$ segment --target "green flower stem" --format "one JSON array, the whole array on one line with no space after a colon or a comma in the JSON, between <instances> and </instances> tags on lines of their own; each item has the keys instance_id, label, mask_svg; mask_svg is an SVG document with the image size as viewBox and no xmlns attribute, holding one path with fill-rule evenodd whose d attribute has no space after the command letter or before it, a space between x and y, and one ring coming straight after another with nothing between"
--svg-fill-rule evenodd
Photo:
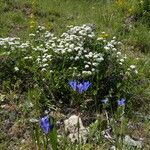
<instances>
[{"instance_id":1,"label":"green flower stem","mask_svg":"<svg viewBox=\"0 0 150 150\"><path fill-rule=\"evenodd\" d=\"M34 132L35 136L35 141L37 144L39 150L41 149L40 142L40 140L39 129L38 125L35 125L35 134Z\"/></svg>"}]
</instances>

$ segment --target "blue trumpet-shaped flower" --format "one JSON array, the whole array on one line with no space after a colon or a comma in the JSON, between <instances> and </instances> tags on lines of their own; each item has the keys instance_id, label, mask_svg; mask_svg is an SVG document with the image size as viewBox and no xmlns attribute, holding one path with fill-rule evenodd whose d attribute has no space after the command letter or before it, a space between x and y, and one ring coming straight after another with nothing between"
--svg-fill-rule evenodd
<instances>
[{"instance_id":1,"label":"blue trumpet-shaped flower","mask_svg":"<svg viewBox=\"0 0 150 150\"><path fill-rule=\"evenodd\" d=\"M75 80L73 80L69 82L69 84L73 89L74 90L76 91L77 87L77 81Z\"/></svg>"},{"instance_id":2,"label":"blue trumpet-shaped flower","mask_svg":"<svg viewBox=\"0 0 150 150\"><path fill-rule=\"evenodd\" d=\"M40 121L40 126L44 133L46 134L50 133L49 132L53 127L54 126L50 124L49 116L45 116L41 118Z\"/></svg>"},{"instance_id":3,"label":"blue trumpet-shaped flower","mask_svg":"<svg viewBox=\"0 0 150 150\"><path fill-rule=\"evenodd\" d=\"M125 104L125 99L123 98L117 101L119 107L120 106L124 106Z\"/></svg>"},{"instance_id":4,"label":"blue trumpet-shaped flower","mask_svg":"<svg viewBox=\"0 0 150 150\"><path fill-rule=\"evenodd\" d=\"M71 86L73 90L79 92L80 94L87 90L91 84L89 81L84 81L81 83L79 83L75 80L73 80L69 82L70 87Z\"/></svg>"},{"instance_id":5,"label":"blue trumpet-shaped flower","mask_svg":"<svg viewBox=\"0 0 150 150\"><path fill-rule=\"evenodd\" d=\"M84 91L84 87L82 83L78 84L77 85L77 90L80 94L81 93Z\"/></svg>"}]
</instances>

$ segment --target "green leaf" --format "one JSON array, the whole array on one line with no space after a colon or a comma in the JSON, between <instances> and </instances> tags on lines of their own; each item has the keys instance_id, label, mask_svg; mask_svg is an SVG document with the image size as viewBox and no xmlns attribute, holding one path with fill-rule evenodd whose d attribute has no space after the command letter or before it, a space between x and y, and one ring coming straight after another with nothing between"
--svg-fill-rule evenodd
<instances>
[{"instance_id":1,"label":"green leaf","mask_svg":"<svg viewBox=\"0 0 150 150\"><path fill-rule=\"evenodd\" d=\"M53 150L57 150L57 131L55 127L54 127L52 131L49 133L50 141L51 146Z\"/></svg>"}]
</instances>

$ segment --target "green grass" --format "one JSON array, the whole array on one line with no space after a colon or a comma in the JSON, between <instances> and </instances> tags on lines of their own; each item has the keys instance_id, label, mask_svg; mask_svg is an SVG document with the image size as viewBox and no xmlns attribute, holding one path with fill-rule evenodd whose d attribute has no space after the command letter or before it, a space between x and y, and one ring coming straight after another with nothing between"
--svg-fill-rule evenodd
<instances>
[{"instance_id":1,"label":"green grass","mask_svg":"<svg viewBox=\"0 0 150 150\"><path fill-rule=\"evenodd\" d=\"M149 115L150 83L150 28L149 23L141 14L137 16L138 8L138 0L120 0L119 2L115 2L118 0L0 0L0 37L6 37L10 36L13 37L17 36L27 40L28 35L36 26L41 25L45 26L49 30L59 35L63 32L67 30L67 26L72 25L74 26L89 23L95 24L98 32L105 31L110 36L116 36L120 41L124 43L124 48L128 55L136 58L137 56L140 60L138 66L139 73L140 83L137 83L132 99L135 110L140 112L145 115ZM33 110L31 111L31 115L26 108L24 102L27 99L32 99L35 103L34 94L38 100L38 94L31 91L30 90L27 96L29 98L23 97L19 97L18 100L15 96L20 92L15 90L15 85L12 94L9 88L6 93L2 93L7 96L7 100L11 102L10 104L17 106L17 110L19 114L15 121L21 120L24 123L31 116L33 116L38 113ZM0 138L0 142L4 143L0 145L0 149L6 150L8 145L9 145L8 149L11 149L10 146L16 146L16 149L21 147L25 150L32 148L31 136L27 142L28 143L21 143L22 138L16 142L16 140L11 139L11 144L8 137L12 135L6 135L4 131ZM149 136L148 134L149 130L149 122L145 121L141 124L142 128L140 132L136 127L135 136L138 132L138 135L142 134L145 139L147 145L149 144L148 140ZM103 143L96 147L98 150L102 149L106 149L108 143ZM95 148L93 144L86 144L83 149L89 149ZM137 121L134 116L130 118L135 124L140 121L137 116ZM3 125L2 121L7 115L6 111L1 118L0 123L1 127ZM6 83L6 88L9 87L8 83L10 82ZM132 131L128 131L130 132L126 134L132 134ZM128 115L131 115L129 110ZM64 147L66 146L64 143Z\"/></svg>"},{"instance_id":2,"label":"green grass","mask_svg":"<svg viewBox=\"0 0 150 150\"><path fill-rule=\"evenodd\" d=\"M134 24L135 24L133 20L127 24L125 24L126 18L132 16L137 7L137 0L131 0L123 1L123 3L118 3L115 1L109 1L97 0L93 1L85 0L75 0L77 1L69 0L43 0L45 1L39 0L35 1L27 0L26 1L20 0L11 1L13 0L9 0L5 1L1 1L1 10L0 8L1 16L1 23L0 21L1 30L0 35L4 37L11 35L17 36L26 37L30 30L30 20L31 22L30 15L33 14L34 16L34 20L37 25L44 25L53 32L58 33L65 31L68 25L80 25L86 23L92 23L96 25L98 31L104 31L109 34L114 35L125 41L134 45L135 44L139 49L142 47L138 47L143 40L144 44L142 48L148 50L149 48L149 42L150 38L147 33L149 29L146 24L141 24L143 22L137 21L135 27ZM129 25L133 25L133 27L130 31L126 31ZM136 37L136 39L133 38Z\"/></svg>"}]
</instances>

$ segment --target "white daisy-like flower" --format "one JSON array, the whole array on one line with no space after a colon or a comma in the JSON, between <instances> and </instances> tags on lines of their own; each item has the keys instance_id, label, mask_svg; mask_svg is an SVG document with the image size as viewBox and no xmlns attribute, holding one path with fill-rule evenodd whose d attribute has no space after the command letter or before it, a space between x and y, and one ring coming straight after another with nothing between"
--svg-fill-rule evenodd
<instances>
[{"instance_id":1,"label":"white daisy-like flower","mask_svg":"<svg viewBox=\"0 0 150 150\"><path fill-rule=\"evenodd\" d=\"M30 36L34 36L36 35L32 33L30 34L28 35Z\"/></svg>"},{"instance_id":2,"label":"white daisy-like flower","mask_svg":"<svg viewBox=\"0 0 150 150\"><path fill-rule=\"evenodd\" d=\"M124 62L124 59L121 59L118 61L123 62Z\"/></svg>"},{"instance_id":3,"label":"white daisy-like flower","mask_svg":"<svg viewBox=\"0 0 150 150\"><path fill-rule=\"evenodd\" d=\"M98 39L97 37L97 41L99 41L103 40L103 37L99 37Z\"/></svg>"},{"instance_id":4,"label":"white daisy-like flower","mask_svg":"<svg viewBox=\"0 0 150 150\"><path fill-rule=\"evenodd\" d=\"M71 55L70 60L73 60L75 58L72 56Z\"/></svg>"},{"instance_id":5,"label":"white daisy-like flower","mask_svg":"<svg viewBox=\"0 0 150 150\"><path fill-rule=\"evenodd\" d=\"M89 75L93 74L92 73L91 71L82 71L82 74Z\"/></svg>"},{"instance_id":6,"label":"white daisy-like flower","mask_svg":"<svg viewBox=\"0 0 150 150\"><path fill-rule=\"evenodd\" d=\"M121 52L118 52L115 54L120 55L121 55Z\"/></svg>"},{"instance_id":7,"label":"white daisy-like flower","mask_svg":"<svg viewBox=\"0 0 150 150\"><path fill-rule=\"evenodd\" d=\"M73 44L72 44L68 47L71 49L72 49L76 46Z\"/></svg>"},{"instance_id":8,"label":"white daisy-like flower","mask_svg":"<svg viewBox=\"0 0 150 150\"><path fill-rule=\"evenodd\" d=\"M51 55L47 55L46 58L51 58L53 56Z\"/></svg>"},{"instance_id":9,"label":"white daisy-like flower","mask_svg":"<svg viewBox=\"0 0 150 150\"><path fill-rule=\"evenodd\" d=\"M98 63L94 63L96 62L92 63L93 66L98 66Z\"/></svg>"},{"instance_id":10,"label":"white daisy-like flower","mask_svg":"<svg viewBox=\"0 0 150 150\"><path fill-rule=\"evenodd\" d=\"M131 65L130 67L131 69L135 69L137 67L135 65Z\"/></svg>"},{"instance_id":11,"label":"white daisy-like flower","mask_svg":"<svg viewBox=\"0 0 150 150\"><path fill-rule=\"evenodd\" d=\"M56 47L56 44L54 43L53 42L51 46L53 47Z\"/></svg>"},{"instance_id":12,"label":"white daisy-like flower","mask_svg":"<svg viewBox=\"0 0 150 150\"><path fill-rule=\"evenodd\" d=\"M104 46L105 51L106 50L107 50L111 49L107 46Z\"/></svg>"},{"instance_id":13,"label":"white daisy-like flower","mask_svg":"<svg viewBox=\"0 0 150 150\"><path fill-rule=\"evenodd\" d=\"M79 57L77 56L76 55L75 60L79 60Z\"/></svg>"},{"instance_id":14,"label":"white daisy-like flower","mask_svg":"<svg viewBox=\"0 0 150 150\"><path fill-rule=\"evenodd\" d=\"M29 58L28 57L24 57L25 60Z\"/></svg>"},{"instance_id":15,"label":"white daisy-like flower","mask_svg":"<svg viewBox=\"0 0 150 150\"><path fill-rule=\"evenodd\" d=\"M98 58L97 57L96 61L99 62L103 61L105 59L102 57Z\"/></svg>"},{"instance_id":16,"label":"white daisy-like flower","mask_svg":"<svg viewBox=\"0 0 150 150\"><path fill-rule=\"evenodd\" d=\"M45 57L42 61L42 62L46 62L47 60Z\"/></svg>"},{"instance_id":17,"label":"white daisy-like flower","mask_svg":"<svg viewBox=\"0 0 150 150\"><path fill-rule=\"evenodd\" d=\"M133 71L136 73L134 74L138 74L138 71L137 70Z\"/></svg>"},{"instance_id":18,"label":"white daisy-like flower","mask_svg":"<svg viewBox=\"0 0 150 150\"><path fill-rule=\"evenodd\" d=\"M85 68L89 68L89 65L85 65Z\"/></svg>"},{"instance_id":19,"label":"white daisy-like flower","mask_svg":"<svg viewBox=\"0 0 150 150\"><path fill-rule=\"evenodd\" d=\"M93 73L95 70L95 68L92 68Z\"/></svg>"},{"instance_id":20,"label":"white daisy-like flower","mask_svg":"<svg viewBox=\"0 0 150 150\"><path fill-rule=\"evenodd\" d=\"M127 56L126 55L122 58L127 59Z\"/></svg>"},{"instance_id":21,"label":"white daisy-like flower","mask_svg":"<svg viewBox=\"0 0 150 150\"><path fill-rule=\"evenodd\" d=\"M63 55L66 51L63 49L62 51L60 48L60 50Z\"/></svg>"},{"instance_id":22,"label":"white daisy-like flower","mask_svg":"<svg viewBox=\"0 0 150 150\"><path fill-rule=\"evenodd\" d=\"M91 71L87 71L88 76L89 75L92 75L92 72Z\"/></svg>"},{"instance_id":23,"label":"white daisy-like flower","mask_svg":"<svg viewBox=\"0 0 150 150\"><path fill-rule=\"evenodd\" d=\"M41 70L42 72L46 71L46 68L42 68Z\"/></svg>"},{"instance_id":24,"label":"white daisy-like flower","mask_svg":"<svg viewBox=\"0 0 150 150\"><path fill-rule=\"evenodd\" d=\"M43 64L43 67L47 67L49 65L47 64Z\"/></svg>"},{"instance_id":25,"label":"white daisy-like flower","mask_svg":"<svg viewBox=\"0 0 150 150\"><path fill-rule=\"evenodd\" d=\"M117 51L117 49L116 48L112 48L112 51Z\"/></svg>"},{"instance_id":26,"label":"white daisy-like flower","mask_svg":"<svg viewBox=\"0 0 150 150\"><path fill-rule=\"evenodd\" d=\"M92 63L91 62L87 62L87 64L91 65Z\"/></svg>"},{"instance_id":27,"label":"white daisy-like flower","mask_svg":"<svg viewBox=\"0 0 150 150\"><path fill-rule=\"evenodd\" d=\"M72 52L72 49L68 49L67 52Z\"/></svg>"},{"instance_id":28,"label":"white daisy-like flower","mask_svg":"<svg viewBox=\"0 0 150 150\"><path fill-rule=\"evenodd\" d=\"M88 56L91 57L93 56L93 53L91 52L89 52Z\"/></svg>"},{"instance_id":29,"label":"white daisy-like flower","mask_svg":"<svg viewBox=\"0 0 150 150\"><path fill-rule=\"evenodd\" d=\"M15 71L19 71L19 68L17 67L14 68Z\"/></svg>"}]
</instances>

